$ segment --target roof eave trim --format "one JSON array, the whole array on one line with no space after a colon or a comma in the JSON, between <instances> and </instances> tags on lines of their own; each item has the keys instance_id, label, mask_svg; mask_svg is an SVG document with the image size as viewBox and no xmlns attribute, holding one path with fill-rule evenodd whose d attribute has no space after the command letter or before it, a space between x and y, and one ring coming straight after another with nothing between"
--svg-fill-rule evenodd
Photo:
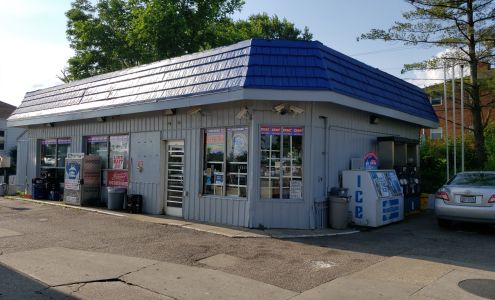
<instances>
[{"instance_id":1,"label":"roof eave trim","mask_svg":"<svg viewBox=\"0 0 495 300\"><path fill-rule=\"evenodd\" d=\"M343 106L384 116L422 126L428 128L438 128L438 122L416 116L389 108L371 103L345 95L326 90L318 91L285 90L267 89L255 89L245 88L245 95L246 99L257 100L294 101L303 101L328 102Z\"/></svg>"},{"instance_id":2,"label":"roof eave trim","mask_svg":"<svg viewBox=\"0 0 495 300\"><path fill-rule=\"evenodd\" d=\"M192 96L157 101L149 103L122 105L118 107L92 109L48 115L30 117L19 119L7 119L7 125L19 127L78 120L79 119L87 119L148 112L170 109L180 108L245 100L276 101L302 101L327 102L384 116L429 128L437 128L439 123L433 121L367 102L348 96L329 91L311 91L268 89L244 88L243 89L231 90L224 92Z\"/></svg>"}]
</instances>

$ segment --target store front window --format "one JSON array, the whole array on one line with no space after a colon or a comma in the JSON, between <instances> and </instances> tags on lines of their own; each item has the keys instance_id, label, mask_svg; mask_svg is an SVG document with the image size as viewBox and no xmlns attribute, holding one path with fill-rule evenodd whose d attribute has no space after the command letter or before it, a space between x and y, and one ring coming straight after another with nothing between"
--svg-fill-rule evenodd
<instances>
[{"instance_id":1,"label":"store front window","mask_svg":"<svg viewBox=\"0 0 495 300\"><path fill-rule=\"evenodd\" d=\"M261 162L260 167L261 172L260 176L261 196L262 199L302 199L302 180L303 176L302 169L302 154L304 129L300 127L261 126L260 133Z\"/></svg>"},{"instance_id":2,"label":"store front window","mask_svg":"<svg viewBox=\"0 0 495 300\"><path fill-rule=\"evenodd\" d=\"M64 180L64 174L65 160L67 155L70 151L71 145L71 138L60 138L58 139L51 139L41 140L40 151L40 172L43 177L56 178L56 182L62 183Z\"/></svg>"},{"instance_id":3,"label":"store front window","mask_svg":"<svg viewBox=\"0 0 495 300\"><path fill-rule=\"evenodd\" d=\"M224 128L208 129L204 130L204 158L203 181L203 194L208 195L228 196L247 197L247 191L248 150L248 127L237 127L235 128Z\"/></svg>"},{"instance_id":4,"label":"store front window","mask_svg":"<svg viewBox=\"0 0 495 300\"><path fill-rule=\"evenodd\" d=\"M102 166L102 185L104 186L127 187L128 183L128 171L129 149L129 135L117 135L115 136L91 136L86 138L87 144L86 143L87 154L100 155Z\"/></svg>"}]
</instances>

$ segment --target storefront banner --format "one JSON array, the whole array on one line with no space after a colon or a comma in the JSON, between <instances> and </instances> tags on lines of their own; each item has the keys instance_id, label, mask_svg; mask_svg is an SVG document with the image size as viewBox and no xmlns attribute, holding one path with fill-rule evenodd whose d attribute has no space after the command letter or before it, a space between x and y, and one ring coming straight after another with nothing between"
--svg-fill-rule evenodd
<instances>
[{"instance_id":1,"label":"storefront banner","mask_svg":"<svg viewBox=\"0 0 495 300\"><path fill-rule=\"evenodd\" d=\"M110 136L110 141L113 142L128 142L129 138L129 136L127 135L123 135L119 136Z\"/></svg>"},{"instance_id":2,"label":"storefront banner","mask_svg":"<svg viewBox=\"0 0 495 300\"><path fill-rule=\"evenodd\" d=\"M284 127L283 130L283 135L288 136L303 136L304 131L302 127Z\"/></svg>"},{"instance_id":3,"label":"storefront banner","mask_svg":"<svg viewBox=\"0 0 495 300\"><path fill-rule=\"evenodd\" d=\"M126 171L108 170L107 173L107 186L112 187L128 187L128 172Z\"/></svg>"},{"instance_id":4,"label":"storefront banner","mask_svg":"<svg viewBox=\"0 0 495 300\"><path fill-rule=\"evenodd\" d=\"M124 155L114 155L112 158L112 169L124 169L124 162L125 158Z\"/></svg>"},{"instance_id":5,"label":"storefront banner","mask_svg":"<svg viewBox=\"0 0 495 300\"><path fill-rule=\"evenodd\" d=\"M261 134L266 135L281 135L282 129L281 131L281 127L262 126L261 126L260 129Z\"/></svg>"},{"instance_id":6,"label":"storefront banner","mask_svg":"<svg viewBox=\"0 0 495 300\"><path fill-rule=\"evenodd\" d=\"M65 189L72 190L79 190L80 184L80 179L81 163L78 161L73 161L71 162L67 162L65 169L64 186Z\"/></svg>"},{"instance_id":7,"label":"storefront banner","mask_svg":"<svg viewBox=\"0 0 495 300\"><path fill-rule=\"evenodd\" d=\"M261 126L260 129L261 134L266 135L279 135L283 134L285 136L303 136L304 132L304 128L302 127L281 127L275 126L277 127L267 126Z\"/></svg>"},{"instance_id":8,"label":"storefront banner","mask_svg":"<svg viewBox=\"0 0 495 300\"><path fill-rule=\"evenodd\" d=\"M42 140L41 143L43 145L56 145L57 143L57 139L45 139L47 140Z\"/></svg>"},{"instance_id":9,"label":"storefront banner","mask_svg":"<svg viewBox=\"0 0 495 300\"><path fill-rule=\"evenodd\" d=\"M71 145L71 138L61 138L63 139L58 139L58 144L61 145Z\"/></svg>"},{"instance_id":10,"label":"storefront banner","mask_svg":"<svg viewBox=\"0 0 495 300\"><path fill-rule=\"evenodd\" d=\"M88 137L87 140L88 143L97 143L106 142L108 141L108 137L106 136L90 136L92 137Z\"/></svg>"},{"instance_id":11,"label":"storefront banner","mask_svg":"<svg viewBox=\"0 0 495 300\"><path fill-rule=\"evenodd\" d=\"M206 143L206 147L211 154L222 153L224 152L225 144L225 137L224 130L222 129L208 129L207 132Z\"/></svg>"}]
</instances>

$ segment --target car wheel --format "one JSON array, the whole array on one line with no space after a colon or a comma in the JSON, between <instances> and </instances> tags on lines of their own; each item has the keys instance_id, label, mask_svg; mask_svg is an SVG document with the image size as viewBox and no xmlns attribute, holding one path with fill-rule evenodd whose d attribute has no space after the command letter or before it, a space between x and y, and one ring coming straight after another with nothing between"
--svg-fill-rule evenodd
<instances>
[{"instance_id":1,"label":"car wheel","mask_svg":"<svg viewBox=\"0 0 495 300\"><path fill-rule=\"evenodd\" d=\"M453 223L449 220L443 219L437 219L438 225L443 228L451 227L449 226Z\"/></svg>"}]
</instances>

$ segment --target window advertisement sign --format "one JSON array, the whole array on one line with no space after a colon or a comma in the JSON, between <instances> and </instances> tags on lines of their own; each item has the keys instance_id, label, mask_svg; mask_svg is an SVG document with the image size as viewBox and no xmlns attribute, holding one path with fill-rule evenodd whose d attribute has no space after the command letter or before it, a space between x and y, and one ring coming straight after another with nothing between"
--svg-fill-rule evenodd
<instances>
[{"instance_id":1,"label":"window advertisement sign","mask_svg":"<svg viewBox=\"0 0 495 300\"><path fill-rule=\"evenodd\" d=\"M91 136L87 138L87 142L90 143L95 143L106 142L108 141L108 137L106 136Z\"/></svg>"},{"instance_id":2,"label":"window advertisement sign","mask_svg":"<svg viewBox=\"0 0 495 300\"><path fill-rule=\"evenodd\" d=\"M228 128L227 130L229 135L232 134L232 153L234 157L238 157L244 155L248 152L248 135L247 137L248 132L247 127L243 128Z\"/></svg>"},{"instance_id":3,"label":"window advertisement sign","mask_svg":"<svg viewBox=\"0 0 495 300\"><path fill-rule=\"evenodd\" d=\"M42 140L41 143L43 145L56 145L57 143L57 139L44 139L46 140Z\"/></svg>"},{"instance_id":4,"label":"window advertisement sign","mask_svg":"<svg viewBox=\"0 0 495 300\"><path fill-rule=\"evenodd\" d=\"M290 183L290 199L302 199L302 181L300 180L291 180Z\"/></svg>"},{"instance_id":5,"label":"window advertisement sign","mask_svg":"<svg viewBox=\"0 0 495 300\"><path fill-rule=\"evenodd\" d=\"M261 134L268 135L281 135L282 131L282 129L281 127L265 126L261 126L260 128Z\"/></svg>"},{"instance_id":6,"label":"window advertisement sign","mask_svg":"<svg viewBox=\"0 0 495 300\"><path fill-rule=\"evenodd\" d=\"M222 153L223 155L225 144L225 137L224 130L222 129L209 129L207 130L206 143L206 147L209 153L212 154Z\"/></svg>"},{"instance_id":7,"label":"window advertisement sign","mask_svg":"<svg viewBox=\"0 0 495 300\"><path fill-rule=\"evenodd\" d=\"M67 163L65 169L65 173L64 188L70 190L79 190L80 186L80 182L81 176L80 177L81 171L81 162L79 161L74 161Z\"/></svg>"},{"instance_id":8,"label":"window advertisement sign","mask_svg":"<svg viewBox=\"0 0 495 300\"><path fill-rule=\"evenodd\" d=\"M107 173L107 186L112 187L128 187L128 173L127 171L113 170L108 170Z\"/></svg>"},{"instance_id":9,"label":"window advertisement sign","mask_svg":"<svg viewBox=\"0 0 495 300\"><path fill-rule=\"evenodd\" d=\"M124 169L124 164L125 156L123 155L114 155L112 158L112 168L115 169Z\"/></svg>"},{"instance_id":10,"label":"window advertisement sign","mask_svg":"<svg viewBox=\"0 0 495 300\"><path fill-rule=\"evenodd\" d=\"M71 138L60 138L62 139L58 139L58 144L61 145L71 145Z\"/></svg>"},{"instance_id":11,"label":"window advertisement sign","mask_svg":"<svg viewBox=\"0 0 495 300\"><path fill-rule=\"evenodd\" d=\"M303 128L301 127L284 127L283 130L283 135L288 136L303 136Z\"/></svg>"}]
</instances>

